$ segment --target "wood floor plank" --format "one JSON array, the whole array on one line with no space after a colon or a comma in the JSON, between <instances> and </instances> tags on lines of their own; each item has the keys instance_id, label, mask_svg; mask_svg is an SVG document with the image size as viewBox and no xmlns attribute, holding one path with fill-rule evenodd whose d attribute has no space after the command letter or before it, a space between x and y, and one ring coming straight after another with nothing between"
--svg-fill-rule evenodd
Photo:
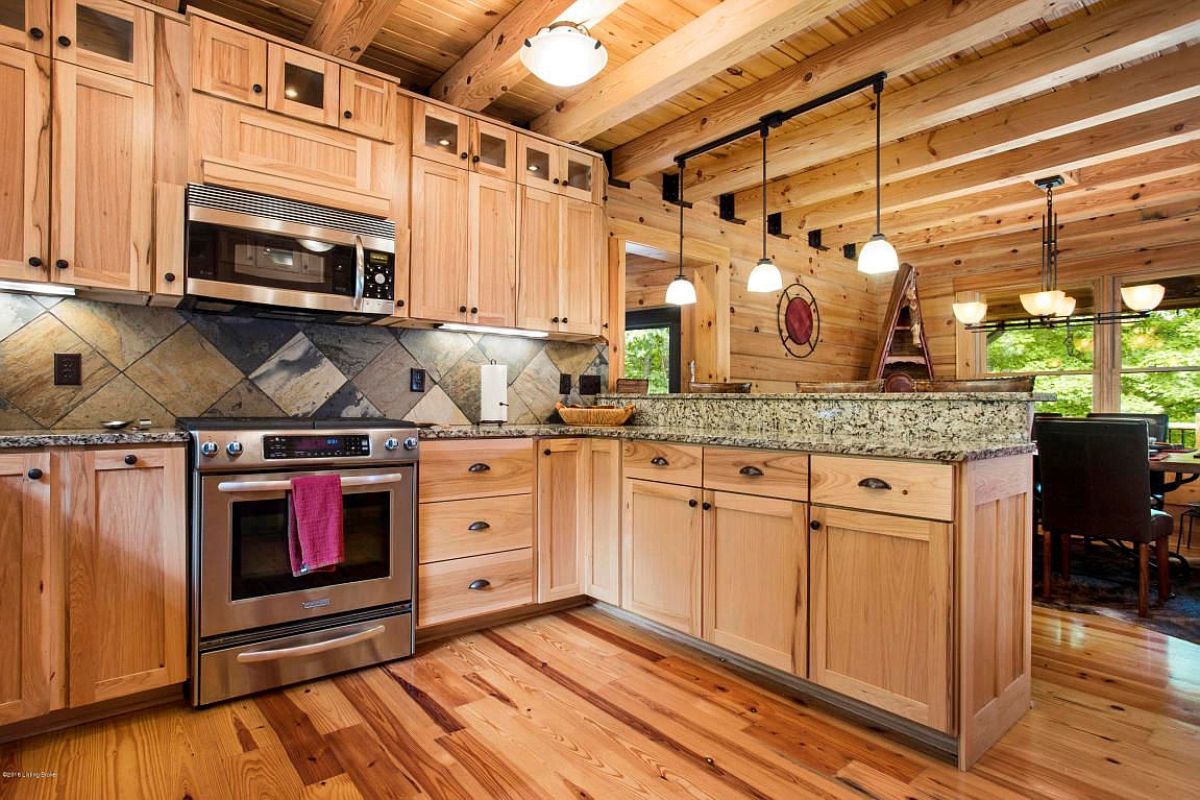
<instances>
[{"instance_id":1,"label":"wood floor plank","mask_svg":"<svg viewBox=\"0 0 1200 800\"><path fill-rule=\"evenodd\" d=\"M337 729L326 735L326 740L343 765L355 788L365 800L406 800L417 797L420 793L420 788L387 751L364 723Z\"/></svg>"},{"instance_id":2,"label":"wood floor plank","mask_svg":"<svg viewBox=\"0 0 1200 800\"><path fill-rule=\"evenodd\" d=\"M305 713L283 692L270 692L257 696L256 703L273 728L303 784L307 785L331 778L345 771L336 755Z\"/></svg>"},{"instance_id":3,"label":"wood floor plank","mask_svg":"<svg viewBox=\"0 0 1200 800\"><path fill-rule=\"evenodd\" d=\"M354 707L330 680L318 680L284 690L285 695L302 711L306 714L318 732L324 735L340 729L362 724L363 720Z\"/></svg>"}]
</instances>

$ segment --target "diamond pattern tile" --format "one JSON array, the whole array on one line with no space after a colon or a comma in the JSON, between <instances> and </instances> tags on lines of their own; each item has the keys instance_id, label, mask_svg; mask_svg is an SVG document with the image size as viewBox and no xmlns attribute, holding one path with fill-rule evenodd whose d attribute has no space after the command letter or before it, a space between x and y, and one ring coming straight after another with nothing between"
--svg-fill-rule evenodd
<instances>
[{"instance_id":1,"label":"diamond pattern tile","mask_svg":"<svg viewBox=\"0 0 1200 800\"><path fill-rule=\"evenodd\" d=\"M429 376L435 381L440 382L444 373L451 369L464 354L473 347L473 341L468 335L434 330L410 329L401 332L400 341L418 362L429 372Z\"/></svg>"},{"instance_id":2,"label":"diamond pattern tile","mask_svg":"<svg viewBox=\"0 0 1200 800\"><path fill-rule=\"evenodd\" d=\"M304 333L323 354L330 359L346 377L352 379L357 375L381 353L396 343L396 337L389 329L375 326L344 326L324 324L305 325Z\"/></svg>"},{"instance_id":3,"label":"diamond pattern tile","mask_svg":"<svg viewBox=\"0 0 1200 800\"><path fill-rule=\"evenodd\" d=\"M391 418L403 418L423 398L423 394L409 391L411 368L421 366L400 342L393 341L392 345L381 353L357 375L353 382L356 389L362 393L369 402L385 416Z\"/></svg>"},{"instance_id":4,"label":"diamond pattern tile","mask_svg":"<svg viewBox=\"0 0 1200 800\"><path fill-rule=\"evenodd\" d=\"M288 321L247 318L226 315L197 313L191 315L191 325L210 342L243 373L250 374L261 366L264 362L292 339L300 327Z\"/></svg>"},{"instance_id":5,"label":"diamond pattern tile","mask_svg":"<svg viewBox=\"0 0 1200 800\"><path fill-rule=\"evenodd\" d=\"M118 375L63 417L53 426L58 429L79 430L98 428L104 422L110 420L131 420L150 419L154 427L171 427L175 417L126 376Z\"/></svg>"},{"instance_id":6,"label":"diamond pattern tile","mask_svg":"<svg viewBox=\"0 0 1200 800\"><path fill-rule=\"evenodd\" d=\"M32 296L0 293L0 340L4 339L34 319L46 310Z\"/></svg>"},{"instance_id":7,"label":"diamond pattern tile","mask_svg":"<svg viewBox=\"0 0 1200 800\"><path fill-rule=\"evenodd\" d=\"M185 323L182 316L173 310L96 302L69 297L51 309L51 313L93 346L109 361L120 369L125 369Z\"/></svg>"},{"instance_id":8,"label":"diamond pattern tile","mask_svg":"<svg viewBox=\"0 0 1200 800\"><path fill-rule=\"evenodd\" d=\"M293 338L250 375L250 379L287 414L294 416L309 416L321 407L345 382L345 377L331 361L302 333L296 333Z\"/></svg>"},{"instance_id":9,"label":"diamond pattern tile","mask_svg":"<svg viewBox=\"0 0 1200 800\"><path fill-rule=\"evenodd\" d=\"M361 391L357 389L353 383L347 383L332 395L314 416L318 418L367 418L384 416Z\"/></svg>"},{"instance_id":10,"label":"diamond pattern tile","mask_svg":"<svg viewBox=\"0 0 1200 800\"><path fill-rule=\"evenodd\" d=\"M199 416L239 381L242 376L237 368L191 326L183 326L126 370L126 375L160 403L175 416Z\"/></svg>"},{"instance_id":11,"label":"diamond pattern tile","mask_svg":"<svg viewBox=\"0 0 1200 800\"><path fill-rule=\"evenodd\" d=\"M480 392L481 374L480 367L490 361L477 346L466 351L456 364L442 375L439 385L470 421L478 421L480 416Z\"/></svg>"},{"instance_id":12,"label":"diamond pattern tile","mask_svg":"<svg viewBox=\"0 0 1200 800\"><path fill-rule=\"evenodd\" d=\"M243 379L204 412L203 416L228 418L235 417L283 417L287 416L264 392L248 379Z\"/></svg>"},{"instance_id":13,"label":"diamond pattern tile","mask_svg":"<svg viewBox=\"0 0 1200 800\"><path fill-rule=\"evenodd\" d=\"M118 374L116 369L94 349L52 315L43 314L0 342L0 374L5 378L0 384L0 396L32 418L40 425L49 427ZM80 353L82 357L82 380L80 386L53 386L53 357L54 353Z\"/></svg>"},{"instance_id":14,"label":"diamond pattern tile","mask_svg":"<svg viewBox=\"0 0 1200 800\"><path fill-rule=\"evenodd\" d=\"M471 422L440 387L434 387L402 418L409 421L421 423L432 423L449 425L458 424L466 424Z\"/></svg>"}]
</instances>

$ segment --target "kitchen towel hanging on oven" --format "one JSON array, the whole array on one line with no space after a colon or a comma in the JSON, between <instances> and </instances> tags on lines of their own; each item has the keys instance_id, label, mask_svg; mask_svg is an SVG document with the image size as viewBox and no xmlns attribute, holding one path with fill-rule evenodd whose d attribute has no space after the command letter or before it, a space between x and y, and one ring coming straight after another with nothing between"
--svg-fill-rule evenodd
<instances>
[{"instance_id":1,"label":"kitchen towel hanging on oven","mask_svg":"<svg viewBox=\"0 0 1200 800\"><path fill-rule=\"evenodd\" d=\"M338 474L328 474L291 478L291 491L288 496L288 545L291 570L294 578L316 571L332 571L344 558L343 515L341 480Z\"/></svg>"}]
</instances>

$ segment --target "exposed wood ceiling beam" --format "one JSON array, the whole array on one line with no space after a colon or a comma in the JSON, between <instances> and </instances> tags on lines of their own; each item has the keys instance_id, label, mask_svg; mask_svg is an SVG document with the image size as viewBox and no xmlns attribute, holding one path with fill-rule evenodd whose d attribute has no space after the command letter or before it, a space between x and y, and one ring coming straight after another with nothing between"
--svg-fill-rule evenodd
<instances>
[{"instance_id":1,"label":"exposed wood ceiling beam","mask_svg":"<svg viewBox=\"0 0 1200 800\"><path fill-rule=\"evenodd\" d=\"M400 0L324 0L310 26L304 44L337 57L354 61L360 58L397 6Z\"/></svg>"},{"instance_id":2,"label":"exposed wood ceiling beam","mask_svg":"<svg viewBox=\"0 0 1200 800\"><path fill-rule=\"evenodd\" d=\"M1054 29L1020 45L1000 50L904 89L884 93L883 129L886 140L895 140L1049 90L1057 86L1095 74L1200 36L1200 3L1181 8L1167 0L1130 0ZM873 106L862 106L770 137L768 175L776 178L872 149L874 143ZM748 146L720 154L720 158L696 163L696 171L689 169L688 186L693 197L745 190L737 204L748 211L762 205L757 189L761 176L759 147Z\"/></svg>"},{"instance_id":3,"label":"exposed wood ceiling beam","mask_svg":"<svg viewBox=\"0 0 1200 800\"><path fill-rule=\"evenodd\" d=\"M430 96L468 110L481 111L509 90L529 74L520 61L519 52L525 39L542 27L561 19L594 25L621 5L624 0L523 0L432 85L429 92Z\"/></svg>"},{"instance_id":4,"label":"exposed wood ceiling beam","mask_svg":"<svg viewBox=\"0 0 1200 800\"><path fill-rule=\"evenodd\" d=\"M893 183L1027 146L1171 105L1200 95L1200 47L1191 47L1120 70L1110 71L1080 83L942 127L920 133L885 146L882 151L886 180ZM848 194L873 190L875 162L873 149L768 183L768 211L773 212L830 201ZM735 208L740 218L756 218L761 212L761 186L735 194Z\"/></svg>"},{"instance_id":5,"label":"exposed wood ceiling beam","mask_svg":"<svg viewBox=\"0 0 1200 800\"><path fill-rule=\"evenodd\" d=\"M1062 264L1059 273L1059 286L1068 285L1074 281L1092 281L1098 273L1113 274L1139 274L1168 273L1195 267L1195 242L1185 242L1139 249L1131 249L1124 252L1090 255ZM1035 283L1038 276L1036 264L1008 269L997 269L974 273L968 282L971 290L1001 289L1009 291L1022 271Z\"/></svg>"},{"instance_id":6,"label":"exposed wood ceiling beam","mask_svg":"<svg viewBox=\"0 0 1200 800\"><path fill-rule=\"evenodd\" d=\"M1038 19L1059 5L1057 0L925 0L864 32L694 111L614 149L612 175L621 180L630 180L671 167L673 155L749 125L773 110L789 108L838 88L852 80L883 70L893 74L903 74Z\"/></svg>"},{"instance_id":7,"label":"exposed wood ceiling beam","mask_svg":"<svg viewBox=\"0 0 1200 800\"><path fill-rule=\"evenodd\" d=\"M1024 183L1046 174L1063 173L1097 164L1140 155L1200 138L1200 99L1194 98L1156 110L907 179L888 183L883 187L882 202L885 213L954 199L1017 183ZM789 225L810 229L827 228L858 221L873 221L875 210L875 193L873 189L789 210L785 215Z\"/></svg>"},{"instance_id":8,"label":"exposed wood ceiling beam","mask_svg":"<svg viewBox=\"0 0 1200 800\"><path fill-rule=\"evenodd\" d=\"M664 38L643 53L590 82L532 122L533 130L564 141L583 142L661 103L827 17L849 0L726 0Z\"/></svg>"}]
</instances>

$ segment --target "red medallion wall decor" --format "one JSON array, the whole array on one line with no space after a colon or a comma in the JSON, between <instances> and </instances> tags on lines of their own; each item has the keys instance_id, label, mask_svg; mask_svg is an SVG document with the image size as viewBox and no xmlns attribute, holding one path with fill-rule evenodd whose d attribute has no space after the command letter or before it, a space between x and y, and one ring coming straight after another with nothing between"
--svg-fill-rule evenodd
<instances>
[{"instance_id":1,"label":"red medallion wall decor","mask_svg":"<svg viewBox=\"0 0 1200 800\"><path fill-rule=\"evenodd\" d=\"M820 311L815 297L807 287L797 282L785 288L781 294L777 308L777 324L781 341L788 354L797 358L806 358L814 352L820 340Z\"/></svg>"}]
</instances>

